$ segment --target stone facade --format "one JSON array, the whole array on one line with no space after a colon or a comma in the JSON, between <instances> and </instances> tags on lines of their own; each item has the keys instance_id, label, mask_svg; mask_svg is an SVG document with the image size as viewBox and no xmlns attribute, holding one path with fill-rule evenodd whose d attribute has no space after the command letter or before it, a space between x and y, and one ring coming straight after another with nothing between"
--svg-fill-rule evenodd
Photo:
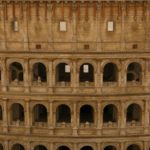
<instances>
[{"instance_id":1,"label":"stone facade","mask_svg":"<svg viewBox=\"0 0 150 150\"><path fill-rule=\"evenodd\" d=\"M0 150L87 150L146 150L150 149L150 64L150 3L148 0L132 1L107 1L103 0L91 1L69 1L27 0L2 0L0 3L0 67L1 71L0 82Z\"/></svg>"}]
</instances>

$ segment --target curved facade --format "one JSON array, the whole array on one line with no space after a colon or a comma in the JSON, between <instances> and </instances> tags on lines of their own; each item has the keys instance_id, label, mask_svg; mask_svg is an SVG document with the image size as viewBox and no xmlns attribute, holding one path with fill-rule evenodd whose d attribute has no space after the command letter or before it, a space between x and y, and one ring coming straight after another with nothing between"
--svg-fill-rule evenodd
<instances>
[{"instance_id":1,"label":"curved facade","mask_svg":"<svg viewBox=\"0 0 150 150\"><path fill-rule=\"evenodd\" d=\"M0 150L97 150L150 150L150 62L150 3L148 0L134 1L107 1L103 0L87 1L61 1L15 0L4 0L0 2Z\"/></svg>"}]
</instances>

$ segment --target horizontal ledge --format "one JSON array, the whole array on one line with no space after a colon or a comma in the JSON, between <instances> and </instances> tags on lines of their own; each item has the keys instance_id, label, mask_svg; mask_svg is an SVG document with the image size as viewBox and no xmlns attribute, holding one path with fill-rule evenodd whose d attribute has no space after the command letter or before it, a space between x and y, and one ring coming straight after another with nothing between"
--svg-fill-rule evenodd
<instances>
[{"instance_id":1,"label":"horizontal ledge","mask_svg":"<svg viewBox=\"0 0 150 150\"><path fill-rule=\"evenodd\" d=\"M0 2L57 2L58 3L63 2L67 3L68 2L74 2L72 3L80 2L84 3L85 2L91 2L89 3L96 2L135 2L133 1L137 2L141 2L143 1L147 2L145 1L149 2L149 0L3 0Z\"/></svg>"}]
</instances>

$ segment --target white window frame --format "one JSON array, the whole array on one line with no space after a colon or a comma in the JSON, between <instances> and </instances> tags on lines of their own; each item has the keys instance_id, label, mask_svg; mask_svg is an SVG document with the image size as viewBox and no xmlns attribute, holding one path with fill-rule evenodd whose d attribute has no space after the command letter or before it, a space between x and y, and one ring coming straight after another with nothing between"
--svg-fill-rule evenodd
<instances>
[{"instance_id":1,"label":"white window frame","mask_svg":"<svg viewBox=\"0 0 150 150\"><path fill-rule=\"evenodd\" d=\"M15 20L11 23L13 23L13 30L14 32L18 32L19 30L19 22L16 20Z\"/></svg>"},{"instance_id":2,"label":"white window frame","mask_svg":"<svg viewBox=\"0 0 150 150\"><path fill-rule=\"evenodd\" d=\"M89 65L83 65L83 72L85 73L89 73Z\"/></svg>"},{"instance_id":3,"label":"white window frame","mask_svg":"<svg viewBox=\"0 0 150 150\"><path fill-rule=\"evenodd\" d=\"M65 65L65 73L70 73L70 66L69 65Z\"/></svg>"},{"instance_id":4,"label":"white window frame","mask_svg":"<svg viewBox=\"0 0 150 150\"><path fill-rule=\"evenodd\" d=\"M66 32L67 30L67 22L65 21L60 21L59 24L59 31L62 32Z\"/></svg>"},{"instance_id":5,"label":"white window frame","mask_svg":"<svg viewBox=\"0 0 150 150\"><path fill-rule=\"evenodd\" d=\"M114 21L109 20L108 22L107 20L107 31L109 32L113 32L114 30Z\"/></svg>"}]
</instances>

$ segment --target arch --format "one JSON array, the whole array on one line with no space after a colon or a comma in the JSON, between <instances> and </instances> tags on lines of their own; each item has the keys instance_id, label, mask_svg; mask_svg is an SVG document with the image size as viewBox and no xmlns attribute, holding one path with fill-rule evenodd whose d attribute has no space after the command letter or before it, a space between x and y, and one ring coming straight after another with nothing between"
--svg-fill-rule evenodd
<instances>
[{"instance_id":1,"label":"arch","mask_svg":"<svg viewBox=\"0 0 150 150\"><path fill-rule=\"evenodd\" d=\"M24 79L23 74L23 69L22 64L21 64L18 62L14 62L12 63L11 63L9 67L10 77L10 81L23 81L23 77Z\"/></svg>"},{"instance_id":2,"label":"arch","mask_svg":"<svg viewBox=\"0 0 150 150\"><path fill-rule=\"evenodd\" d=\"M33 121L36 122L47 122L47 117L48 117L47 113L47 109L44 105L40 104L36 104L33 109Z\"/></svg>"},{"instance_id":3,"label":"arch","mask_svg":"<svg viewBox=\"0 0 150 150\"><path fill-rule=\"evenodd\" d=\"M3 120L3 112L1 104L0 107L0 120Z\"/></svg>"},{"instance_id":4,"label":"arch","mask_svg":"<svg viewBox=\"0 0 150 150\"><path fill-rule=\"evenodd\" d=\"M61 105L59 105L56 110L56 120L59 124L59 122L63 122L70 123L71 121L71 113L70 109L67 105L63 104Z\"/></svg>"},{"instance_id":5,"label":"arch","mask_svg":"<svg viewBox=\"0 0 150 150\"><path fill-rule=\"evenodd\" d=\"M68 64L64 63L59 63L56 67L56 82L70 82L71 78L70 67Z\"/></svg>"},{"instance_id":6,"label":"arch","mask_svg":"<svg viewBox=\"0 0 150 150\"><path fill-rule=\"evenodd\" d=\"M140 82L141 81L142 73L142 68L140 64L136 62L133 62L129 64L127 68L127 82L133 81Z\"/></svg>"},{"instance_id":7,"label":"arch","mask_svg":"<svg viewBox=\"0 0 150 150\"><path fill-rule=\"evenodd\" d=\"M24 108L21 104L17 103L13 103L15 104L12 104L11 109L12 114L11 112L12 117L12 121L19 121L17 120L22 121L24 121Z\"/></svg>"},{"instance_id":8,"label":"arch","mask_svg":"<svg viewBox=\"0 0 150 150\"><path fill-rule=\"evenodd\" d=\"M66 146L60 146L56 149L59 150L70 150L70 148Z\"/></svg>"},{"instance_id":9,"label":"arch","mask_svg":"<svg viewBox=\"0 0 150 150\"><path fill-rule=\"evenodd\" d=\"M94 149L90 146L84 146L79 150L92 150Z\"/></svg>"},{"instance_id":10,"label":"arch","mask_svg":"<svg viewBox=\"0 0 150 150\"><path fill-rule=\"evenodd\" d=\"M86 64L82 64L80 67L79 76L79 81L82 82L94 82L94 69L92 65L88 63L84 63Z\"/></svg>"},{"instance_id":11,"label":"arch","mask_svg":"<svg viewBox=\"0 0 150 150\"><path fill-rule=\"evenodd\" d=\"M25 150L24 146L20 144L15 144L13 145L11 150Z\"/></svg>"},{"instance_id":12,"label":"arch","mask_svg":"<svg viewBox=\"0 0 150 150\"><path fill-rule=\"evenodd\" d=\"M38 145L34 147L34 150L46 150L48 149L44 146L42 145Z\"/></svg>"},{"instance_id":13,"label":"arch","mask_svg":"<svg viewBox=\"0 0 150 150\"><path fill-rule=\"evenodd\" d=\"M33 70L32 71L33 73L32 78L33 76L33 81L43 82L47 82L47 73L45 65L42 63L38 62L33 65Z\"/></svg>"},{"instance_id":14,"label":"arch","mask_svg":"<svg viewBox=\"0 0 150 150\"><path fill-rule=\"evenodd\" d=\"M107 122L111 122L109 121L113 122L117 122L118 118L118 111L116 106L112 104L108 104L108 105L104 107L103 112L103 121L104 123Z\"/></svg>"},{"instance_id":15,"label":"arch","mask_svg":"<svg viewBox=\"0 0 150 150\"><path fill-rule=\"evenodd\" d=\"M115 146L110 145L108 146L107 146L103 149L106 150L117 150Z\"/></svg>"},{"instance_id":16,"label":"arch","mask_svg":"<svg viewBox=\"0 0 150 150\"><path fill-rule=\"evenodd\" d=\"M92 106L88 105L83 105L80 109L80 123L90 122L93 123L94 121L94 110Z\"/></svg>"},{"instance_id":17,"label":"arch","mask_svg":"<svg viewBox=\"0 0 150 150\"><path fill-rule=\"evenodd\" d=\"M118 69L116 64L112 63L108 63L104 66L103 73L103 82L117 82L118 78Z\"/></svg>"},{"instance_id":18,"label":"arch","mask_svg":"<svg viewBox=\"0 0 150 150\"><path fill-rule=\"evenodd\" d=\"M138 145L134 144L130 145L127 147L127 150L140 150L140 147Z\"/></svg>"},{"instance_id":19,"label":"arch","mask_svg":"<svg viewBox=\"0 0 150 150\"><path fill-rule=\"evenodd\" d=\"M135 121L140 122L141 120L142 115L142 111L140 105L133 103L134 104L130 104L127 109L127 111L126 118L127 122Z\"/></svg>"}]
</instances>

